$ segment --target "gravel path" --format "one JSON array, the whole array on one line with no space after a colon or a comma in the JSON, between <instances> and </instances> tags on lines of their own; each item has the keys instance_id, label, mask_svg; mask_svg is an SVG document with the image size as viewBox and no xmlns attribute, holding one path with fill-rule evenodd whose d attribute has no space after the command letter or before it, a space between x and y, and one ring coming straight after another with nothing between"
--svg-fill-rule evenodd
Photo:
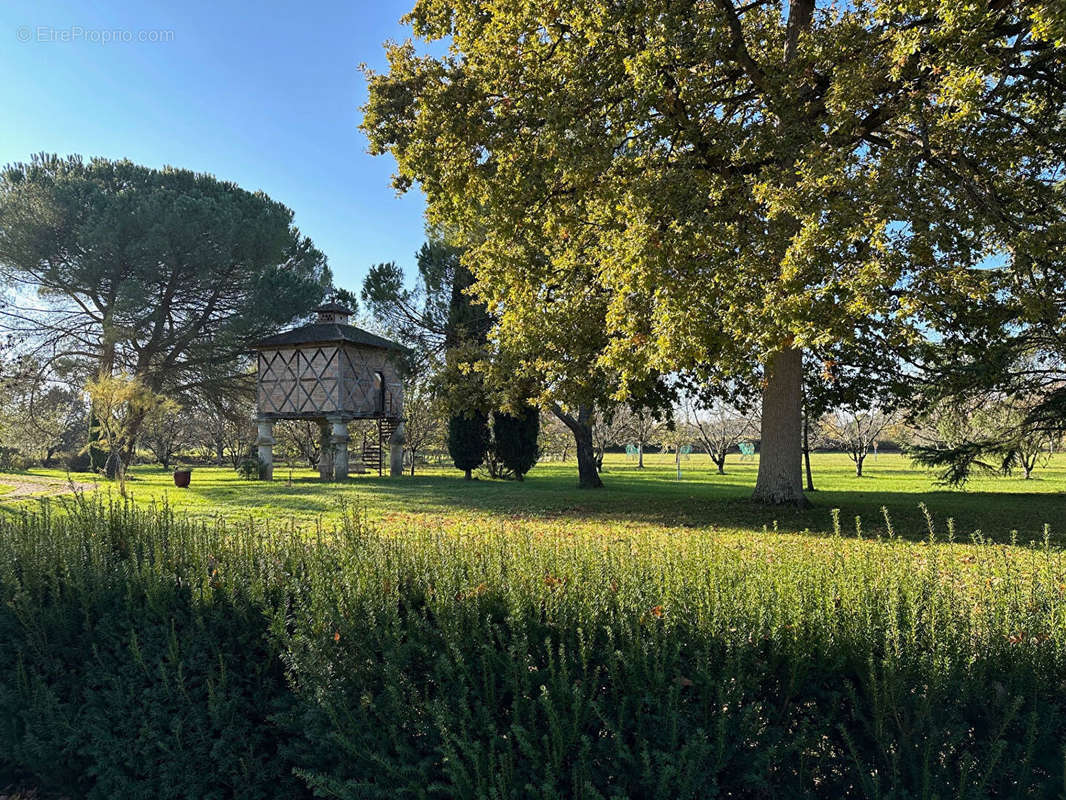
<instances>
[{"instance_id":1,"label":"gravel path","mask_svg":"<svg viewBox=\"0 0 1066 800\"><path fill-rule=\"evenodd\" d=\"M96 488L95 484L83 482L71 482L64 480L34 476L18 475L0 475L0 486L10 487L11 491L0 493L0 502L34 496L56 495L70 493L74 490L83 491L90 491Z\"/></svg>"}]
</instances>

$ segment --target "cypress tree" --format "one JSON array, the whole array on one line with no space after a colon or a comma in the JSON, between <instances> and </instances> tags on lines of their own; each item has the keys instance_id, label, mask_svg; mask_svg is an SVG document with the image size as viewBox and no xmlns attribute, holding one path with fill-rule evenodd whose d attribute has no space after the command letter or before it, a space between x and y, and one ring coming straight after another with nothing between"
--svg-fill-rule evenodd
<instances>
[{"instance_id":1,"label":"cypress tree","mask_svg":"<svg viewBox=\"0 0 1066 800\"><path fill-rule=\"evenodd\" d=\"M483 463L489 446L488 415L481 411L476 411L466 414L455 414L449 419L448 432L448 450L456 468L465 471L465 480L470 480L472 471Z\"/></svg>"},{"instance_id":2,"label":"cypress tree","mask_svg":"<svg viewBox=\"0 0 1066 800\"><path fill-rule=\"evenodd\" d=\"M469 366L480 358L491 321L483 304L473 302L465 290L474 282L469 270L456 258L454 263L453 280L445 338L446 360L443 382L448 396L451 413L448 430L448 448L456 468L464 471L467 480L471 479L471 471L484 463L490 444L489 421L484 387L481 377L469 370Z\"/></svg>"},{"instance_id":3,"label":"cypress tree","mask_svg":"<svg viewBox=\"0 0 1066 800\"><path fill-rule=\"evenodd\" d=\"M495 453L500 462L520 481L524 479L524 475L534 466L539 457L538 439L539 431L539 409L526 406L517 416L501 412L495 413L493 419L493 434Z\"/></svg>"}]
</instances>

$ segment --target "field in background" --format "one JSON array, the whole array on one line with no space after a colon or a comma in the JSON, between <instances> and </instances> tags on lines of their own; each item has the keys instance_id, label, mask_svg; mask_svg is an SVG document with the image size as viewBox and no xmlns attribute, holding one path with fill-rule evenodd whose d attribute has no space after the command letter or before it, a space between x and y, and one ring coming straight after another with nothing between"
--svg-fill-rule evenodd
<instances>
[{"instance_id":1,"label":"field in background","mask_svg":"<svg viewBox=\"0 0 1066 800\"><path fill-rule=\"evenodd\" d=\"M949 519L953 519L957 538L967 540L975 530L996 541L1009 542L1016 531L1020 543L1043 540L1045 523L1055 544L1066 544L1066 521L1063 516L1066 482L1066 456L1057 456L1026 481L1020 475L982 478L959 490L937 485L933 474L917 468L897 453L867 459L864 478L855 478L852 462L843 454L819 453L812 458L817 491L810 495L814 507L804 511L762 508L746 502L755 480L757 464L731 458L726 475L718 475L706 456L694 455L682 461L682 480L677 480L672 455L647 455L643 471L623 455L608 455L604 477L607 488L596 492L576 490L576 463L545 462L537 466L522 483L483 479L465 483L457 470L443 467L420 467L416 476L393 479L373 475L355 476L346 484L322 484L310 469L290 470L279 464L273 483L244 481L229 468L197 467L188 490L175 489L169 472L152 465L133 469L127 486L136 503L167 502L173 509L199 517L252 518L313 524L316 519L334 520L345 504L365 511L370 519L389 525L421 520L446 525L523 523L575 531L606 526L714 529L729 533L778 528L782 531L824 533L832 531L832 512L838 508L845 534L855 532L855 516L861 516L863 535L874 536L886 532L882 507L888 510L897 535L913 539L926 538L930 530L920 504L924 504L933 518L938 538L947 537ZM0 510L38 501L5 498L4 487L28 476L0 476ZM28 477L66 481L61 470L31 470ZM99 480L102 491L115 493L115 485ZM76 475L77 482L95 482L94 476Z\"/></svg>"}]
</instances>

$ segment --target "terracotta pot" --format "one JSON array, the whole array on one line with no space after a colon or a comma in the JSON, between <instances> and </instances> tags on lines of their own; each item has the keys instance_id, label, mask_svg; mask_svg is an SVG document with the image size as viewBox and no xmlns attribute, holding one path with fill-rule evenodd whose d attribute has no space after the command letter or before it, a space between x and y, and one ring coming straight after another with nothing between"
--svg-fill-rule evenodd
<instances>
[{"instance_id":1,"label":"terracotta pot","mask_svg":"<svg viewBox=\"0 0 1066 800\"><path fill-rule=\"evenodd\" d=\"M185 469L187 470L175 470L173 473L173 478L175 486L181 488L185 488L189 486L191 478L191 470Z\"/></svg>"}]
</instances>

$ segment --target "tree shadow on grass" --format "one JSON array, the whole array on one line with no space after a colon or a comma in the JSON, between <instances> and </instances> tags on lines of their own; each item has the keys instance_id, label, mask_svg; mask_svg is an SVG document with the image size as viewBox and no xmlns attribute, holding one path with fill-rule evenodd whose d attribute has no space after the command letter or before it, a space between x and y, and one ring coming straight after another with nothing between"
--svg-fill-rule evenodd
<instances>
[{"instance_id":1,"label":"tree shadow on grass","mask_svg":"<svg viewBox=\"0 0 1066 800\"><path fill-rule=\"evenodd\" d=\"M196 490L211 509L235 516L255 514L279 522L334 514L343 504L366 513L371 520L410 515L436 517L439 525L474 516L490 522L532 521L586 527L601 524L653 525L668 528L712 528L833 534L836 511L843 535L883 536L889 534L884 508L896 536L914 541L929 538L928 510L936 539L946 540L951 519L956 540L966 542L977 529L986 539L1010 543L1016 530L1019 544L1042 543L1044 523L1050 523L1051 542L1066 546L1066 532L1054 528L1063 507L1063 494L934 490L922 492L880 491L872 480L869 489L819 491L809 495L813 506L807 509L768 507L749 502L751 487L732 478L674 481L647 474L617 473L611 474L606 488L592 491L575 489L571 476L554 473L532 476L524 482L466 481L441 473L392 478L360 475L344 483L323 483L309 476L269 483L231 484L204 487Z\"/></svg>"}]
</instances>

